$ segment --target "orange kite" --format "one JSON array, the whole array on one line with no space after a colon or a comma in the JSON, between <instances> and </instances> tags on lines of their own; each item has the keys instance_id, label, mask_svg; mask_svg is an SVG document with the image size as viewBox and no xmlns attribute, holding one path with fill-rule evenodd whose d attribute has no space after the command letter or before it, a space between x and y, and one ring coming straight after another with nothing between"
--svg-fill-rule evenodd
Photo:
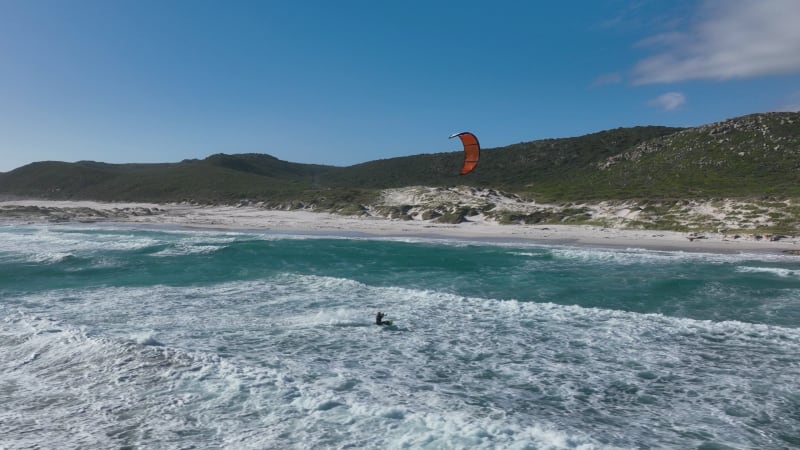
<instances>
[{"instance_id":1,"label":"orange kite","mask_svg":"<svg viewBox=\"0 0 800 450\"><path fill-rule=\"evenodd\" d=\"M478 163L480 151L480 146L477 137L473 134L469 132L462 132L451 135L450 138L459 137L464 147L464 162L459 175L465 175L472 171Z\"/></svg>"}]
</instances>

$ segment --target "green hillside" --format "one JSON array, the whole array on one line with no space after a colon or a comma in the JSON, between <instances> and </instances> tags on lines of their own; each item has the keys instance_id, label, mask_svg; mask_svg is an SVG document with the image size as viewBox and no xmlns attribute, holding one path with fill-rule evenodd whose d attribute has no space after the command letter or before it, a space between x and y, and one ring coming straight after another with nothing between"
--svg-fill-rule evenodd
<instances>
[{"instance_id":1,"label":"green hillside","mask_svg":"<svg viewBox=\"0 0 800 450\"><path fill-rule=\"evenodd\" d=\"M213 155L203 160L187 160L179 163L159 164L108 164L92 162L65 163L61 162L40 162L27 165L0 176L0 194L8 196L54 199L85 199L107 201L192 201L203 202L234 201L244 198L268 198L284 194L290 197L299 192L311 189L316 174L325 172L330 167L288 163L267 155Z\"/></svg>"},{"instance_id":2,"label":"green hillside","mask_svg":"<svg viewBox=\"0 0 800 450\"><path fill-rule=\"evenodd\" d=\"M423 155L367 162L327 174L323 180L329 187L340 187L387 188L414 185L443 186L459 184L498 188L515 192L540 189L549 191L570 183L581 174L592 169L596 162L654 138L674 133L681 129L662 127L637 127L605 131L574 138L552 139L516 144L505 147L482 150L478 169L466 176L459 176L458 172L463 156L460 152Z\"/></svg>"},{"instance_id":3,"label":"green hillside","mask_svg":"<svg viewBox=\"0 0 800 450\"><path fill-rule=\"evenodd\" d=\"M592 199L742 197L753 196L800 196L800 113L768 113L750 115L704 126L684 129L652 126L615 129L578 137L535 141L483 150L478 168L467 176L458 176L462 155L458 152L417 155L372 161L348 167L340 167L292 163L263 154L213 155L205 159L163 164L110 164L94 162L37 162L0 175L0 195L7 197L168 202L172 201L233 202L244 199L266 202L270 206L310 203L323 207L368 202L380 189L415 185L438 186L464 185L499 189L538 199L562 201Z\"/></svg>"},{"instance_id":4,"label":"green hillside","mask_svg":"<svg viewBox=\"0 0 800 450\"><path fill-rule=\"evenodd\" d=\"M719 123L688 129L642 143L620 154L599 163L597 168L587 180L587 185L595 186L601 193L609 192L618 197L655 196L691 197L726 196L765 196L772 195L794 197L800 195L800 113L771 113L751 115Z\"/></svg>"}]
</instances>

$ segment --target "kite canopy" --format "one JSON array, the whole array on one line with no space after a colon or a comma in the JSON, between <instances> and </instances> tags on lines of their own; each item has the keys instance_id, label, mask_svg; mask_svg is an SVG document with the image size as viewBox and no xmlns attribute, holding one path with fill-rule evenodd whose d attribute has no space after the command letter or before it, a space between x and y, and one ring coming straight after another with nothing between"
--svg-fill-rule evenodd
<instances>
[{"instance_id":1,"label":"kite canopy","mask_svg":"<svg viewBox=\"0 0 800 450\"><path fill-rule=\"evenodd\" d=\"M460 174L465 175L472 171L478 163L480 151L479 143L477 137L473 134L469 132L462 132L451 135L450 138L459 137L464 147L464 162Z\"/></svg>"}]
</instances>

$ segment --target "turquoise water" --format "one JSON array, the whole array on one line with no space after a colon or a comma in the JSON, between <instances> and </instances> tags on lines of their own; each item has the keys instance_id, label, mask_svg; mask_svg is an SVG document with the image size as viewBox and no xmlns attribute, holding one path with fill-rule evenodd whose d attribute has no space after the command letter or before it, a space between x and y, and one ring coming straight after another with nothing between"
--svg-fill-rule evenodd
<instances>
[{"instance_id":1,"label":"turquoise water","mask_svg":"<svg viewBox=\"0 0 800 450\"><path fill-rule=\"evenodd\" d=\"M776 255L727 255L415 239L378 239L90 226L4 226L0 229L0 448L37 448L58 442L61 448L437 448L794 448L800 443L800 258ZM382 328L373 324L376 310L383 310L396 325Z\"/></svg>"}]
</instances>

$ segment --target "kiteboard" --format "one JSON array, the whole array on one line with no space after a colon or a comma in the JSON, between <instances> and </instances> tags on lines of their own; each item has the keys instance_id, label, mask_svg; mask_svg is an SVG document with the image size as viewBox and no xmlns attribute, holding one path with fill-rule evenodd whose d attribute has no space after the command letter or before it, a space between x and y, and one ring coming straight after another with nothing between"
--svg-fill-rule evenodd
<instances>
[{"instance_id":1,"label":"kiteboard","mask_svg":"<svg viewBox=\"0 0 800 450\"><path fill-rule=\"evenodd\" d=\"M383 321L378 325L385 325L389 326L393 325L393 321L391 320L387 320L389 321Z\"/></svg>"}]
</instances>

